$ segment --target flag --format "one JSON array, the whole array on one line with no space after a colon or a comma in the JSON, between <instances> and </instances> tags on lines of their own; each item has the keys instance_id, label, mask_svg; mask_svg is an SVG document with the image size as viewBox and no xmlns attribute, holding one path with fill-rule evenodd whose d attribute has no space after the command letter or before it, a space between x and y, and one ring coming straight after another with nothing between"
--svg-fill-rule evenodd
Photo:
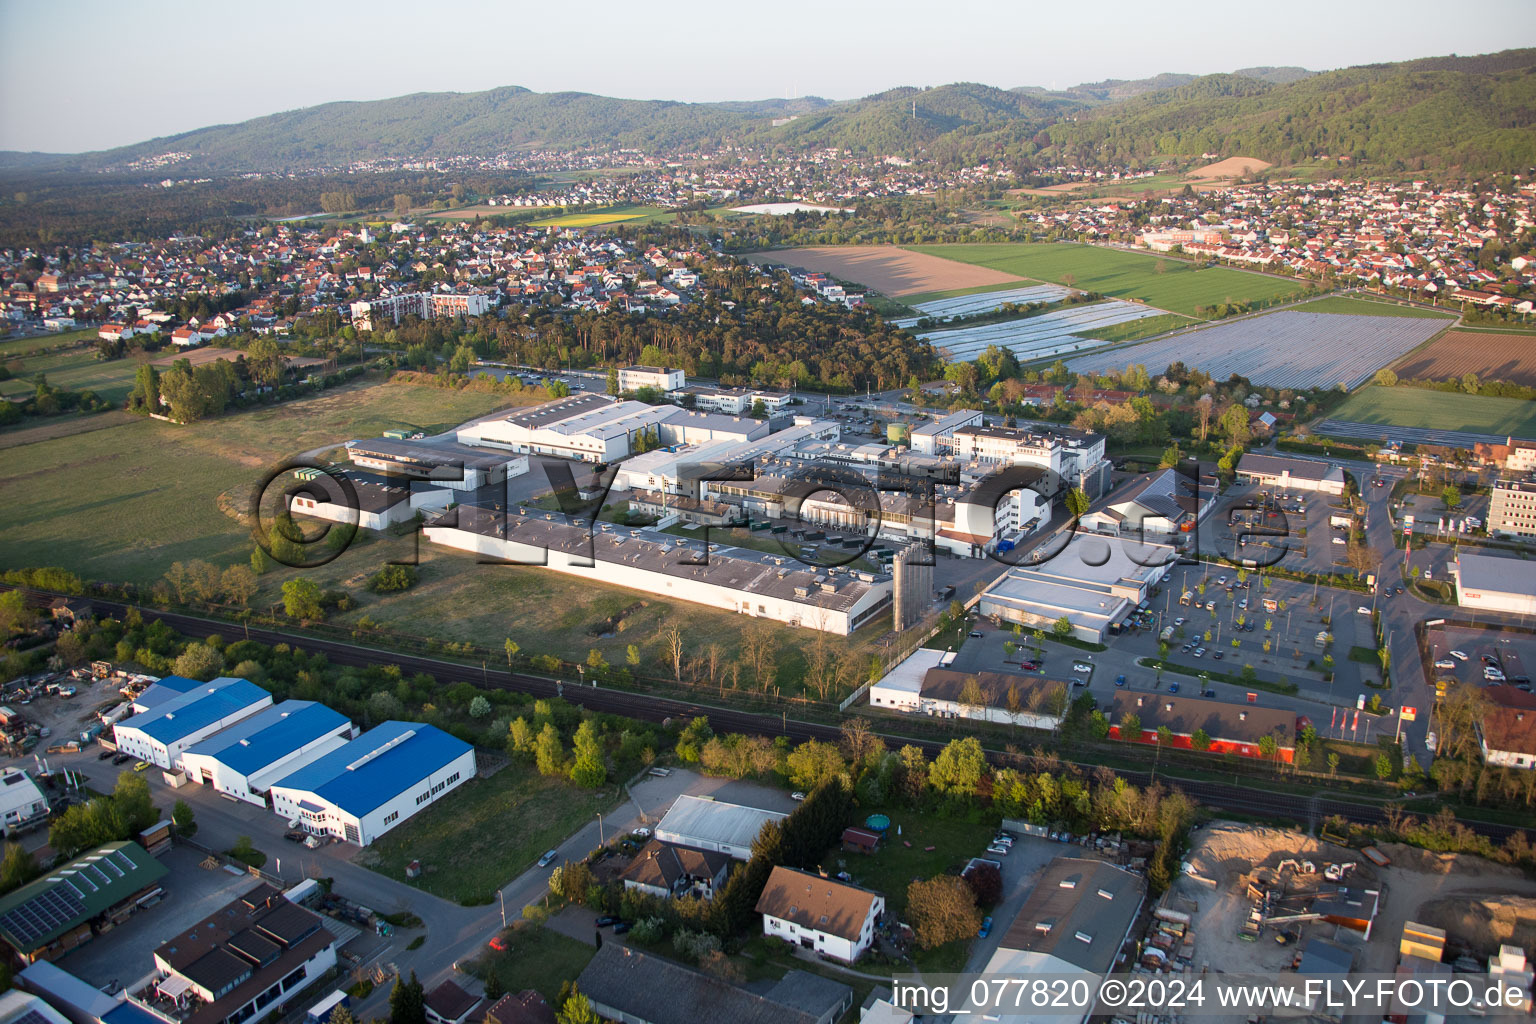
<instances>
[{"instance_id":1,"label":"flag","mask_svg":"<svg viewBox=\"0 0 1536 1024\"><path fill-rule=\"evenodd\" d=\"M1354 715L1352 726L1351 725L1352 731L1358 731L1360 713L1359 709L1356 709Z\"/></svg>"},{"instance_id":2,"label":"flag","mask_svg":"<svg viewBox=\"0 0 1536 1024\"><path fill-rule=\"evenodd\" d=\"M1336 727L1337 723L1337 719L1338 707L1333 707L1330 723L1330 728Z\"/></svg>"}]
</instances>

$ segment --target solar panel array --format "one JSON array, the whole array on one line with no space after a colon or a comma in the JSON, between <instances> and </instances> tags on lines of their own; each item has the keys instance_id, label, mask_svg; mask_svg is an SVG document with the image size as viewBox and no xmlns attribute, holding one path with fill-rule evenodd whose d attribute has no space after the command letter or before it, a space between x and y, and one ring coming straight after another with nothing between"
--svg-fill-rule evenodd
<instances>
[{"instance_id":1,"label":"solar panel array","mask_svg":"<svg viewBox=\"0 0 1536 1024\"><path fill-rule=\"evenodd\" d=\"M30 944L53 932L71 925L85 914L85 906L67 885L55 885L8 912L0 920L0 925L25 944Z\"/></svg>"},{"instance_id":2,"label":"solar panel array","mask_svg":"<svg viewBox=\"0 0 1536 1024\"><path fill-rule=\"evenodd\" d=\"M1258 386L1299 389L1333 388L1341 383L1352 390L1376 372L1445 328L1446 320L1323 313L1286 310L1197 330L1161 340L1071 359L1068 367L1075 372L1100 372L1140 363L1154 376L1160 373L1177 360L1222 382L1236 373Z\"/></svg>"}]
</instances>

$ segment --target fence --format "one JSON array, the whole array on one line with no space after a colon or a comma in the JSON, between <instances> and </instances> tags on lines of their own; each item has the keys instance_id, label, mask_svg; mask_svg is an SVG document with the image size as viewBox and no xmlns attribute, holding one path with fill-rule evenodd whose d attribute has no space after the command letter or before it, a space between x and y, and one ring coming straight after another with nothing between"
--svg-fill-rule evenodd
<instances>
[{"instance_id":1,"label":"fence","mask_svg":"<svg viewBox=\"0 0 1536 1024\"><path fill-rule=\"evenodd\" d=\"M235 866L254 877L285 890L289 886L281 877L236 860L224 853L185 837L177 836L174 841L218 860L229 866Z\"/></svg>"}]
</instances>

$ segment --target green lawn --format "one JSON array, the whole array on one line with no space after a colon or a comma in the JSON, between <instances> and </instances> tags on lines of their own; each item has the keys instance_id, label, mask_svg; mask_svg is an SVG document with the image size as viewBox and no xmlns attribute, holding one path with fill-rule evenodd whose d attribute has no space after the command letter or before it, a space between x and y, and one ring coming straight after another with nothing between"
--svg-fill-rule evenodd
<instances>
[{"instance_id":1,"label":"green lawn","mask_svg":"<svg viewBox=\"0 0 1536 1024\"><path fill-rule=\"evenodd\" d=\"M537 990L552 1007L556 1005L562 982L575 980L597 952L595 948L545 927L520 922L518 926L503 933L508 948L502 951L487 950L468 967L470 972L483 979L494 973L505 991L515 993L531 988Z\"/></svg>"},{"instance_id":2,"label":"green lawn","mask_svg":"<svg viewBox=\"0 0 1536 1024\"><path fill-rule=\"evenodd\" d=\"M1223 267L1196 268L1193 263L1151 255L1070 243L999 243L910 246L915 251L991 268L1025 278L1062 283L1114 297L1139 300L1158 308L1195 317L1198 306L1261 300L1275 300L1304 293L1306 284ZM909 304L930 297L908 299Z\"/></svg>"},{"instance_id":3,"label":"green lawn","mask_svg":"<svg viewBox=\"0 0 1536 1024\"><path fill-rule=\"evenodd\" d=\"M1479 396L1406 387L1388 388L1372 385L1357 392L1331 413L1331 418L1343 421L1446 430L1455 430L1536 438L1536 403L1519 399Z\"/></svg>"},{"instance_id":4,"label":"green lawn","mask_svg":"<svg viewBox=\"0 0 1536 1024\"><path fill-rule=\"evenodd\" d=\"M124 401L132 387L139 363L133 359L98 360L94 348L75 348L65 351L53 351L41 356L21 358L19 371L15 359L7 360L14 378L0 383L0 395L10 396L31 393L34 389L31 379L39 373L46 375L50 384L70 391L91 390L103 398L116 403Z\"/></svg>"},{"instance_id":5,"label":"green lawn","mask_svg":"<svg viewBox=\"0 0 1536 1024\"><path fill-rule=\"evenodd\" d=\"M1349 296L1325 296L1297 306L1297 310L1306 312L1436 319L1434 318L1452 319L1456 314L1395 303Z\"/></svg>"},{"instance_id":6,"label":"green lawn","mask_svg":"<svg viewBox=\"0 0 1536 1024\"><path fill-rule=\"evenodd\" d=\"M0 465L0 502L7 510L6 529L0 532L0 566L60 565L89 578L149 583L163 575L173 561L202 558L223 566L249 558L248 531L220 506L242 508L268 468L291 456L329 442L373 435L403 422L436 431L507 404L508 396L374 382L333 389L315 397L183 427L146 419L108 428L6 449Z\"/></svg>"},{"instance_id":7,"label":"green lawn","mask_svg":"<svg viewBox=\"0 0 1536 1024\"><path fill-rule=\"evenodd\" d=\"M530 766L514 763L487 779L474 779L375 841L357 858L357 862L392 878L405 881L405 867L413 860L421 860L423 875L412 883L432 894L470 906L493 902L497 890L531 867L545 851L556 846L602 811L606 813L618 804L616 789L587 790L562 780L538 775ZM508 908L509 919L522 908Z\"/></svg>"},{"instance_id":8,"label":"green lawn","mask_svg":"<svg viewBox=\"0 0 1536 1024\"><path fill-rule=\"evenodd\" d=\"M958 873L973 856L985 856L985 849L996 830L997 815L976 812L964 817L947 817L931 812L920 812L904 806L859 807L858 814L860 821L874 812L890 815L892 825L885 844L874 854L845 853L836 847L827 855L826 866L831 870L846 870L852 874L855 884L885 893L888 907L900 916L906 909L908 884L915 878L927 878L946 873Z\"/></svg>"}]
</instances>

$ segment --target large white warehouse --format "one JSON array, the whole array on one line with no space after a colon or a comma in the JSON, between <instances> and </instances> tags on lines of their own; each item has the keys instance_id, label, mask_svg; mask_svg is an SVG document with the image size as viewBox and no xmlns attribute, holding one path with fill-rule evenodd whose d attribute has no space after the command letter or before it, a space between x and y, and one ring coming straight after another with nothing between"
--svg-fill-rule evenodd
<instances>
[{"instance_id":1,"label":"large white warehouse","mask_svg":"<svg viewBox=\"0 0 1536 1024\"><path fill-rule=\"evenodd\" d=\"M383 723L273 784L270 791L274 811L312 833L332 835L361 846L366 845L476 775L474 747L428 724L393 721Z\"/></svg>"},{"instance_id":2,"label":"large white warehouse","mask_svg":"<svg viewBox=\"0 0 1536 1024\"><path fill-rule=\"evenodd\" d=\"M346 744L354 735L354 728L345 716L317 702L290 700L270 707L189 748L182 756L182 766L191 780L238 799L265 807L271 785Z\"/></svg>"},{"instance_id":3,"label":"large white warehouse","mask_svg":"<svg viewBox=\"0 0 1536 1024\"><path fill-rule=\"evenodd\" d=\"M189 748L210 736L270 706L272 702L271 694L247 680L233 677L221 677L167 697L171 687L187 681L175 676L160 681L161 691L152 686L134 702L135 710L141 708L147 695L154 705L114 725L114 741L121 751L168 770L180 770L182 754Z\"/></svg>"}]
</instances>

